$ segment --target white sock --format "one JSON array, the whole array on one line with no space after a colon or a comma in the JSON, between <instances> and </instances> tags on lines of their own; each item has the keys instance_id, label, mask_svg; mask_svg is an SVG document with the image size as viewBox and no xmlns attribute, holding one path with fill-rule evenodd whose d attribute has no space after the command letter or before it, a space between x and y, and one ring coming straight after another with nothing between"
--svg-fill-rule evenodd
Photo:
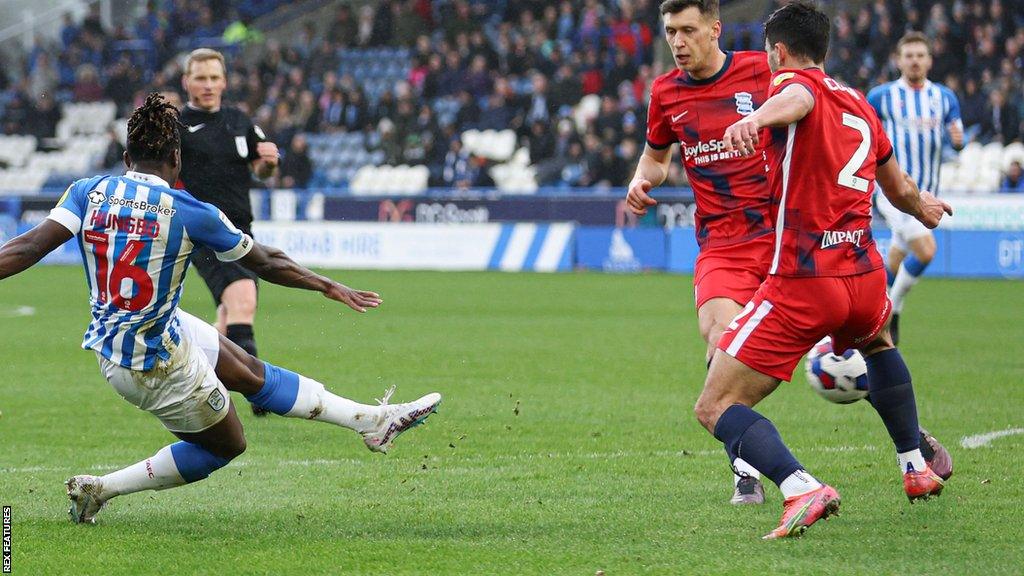
<instances>
[{"instance_id":1,"label":"white sock","mask_svg":"<svg viewBox=\"0 0 1024 576\"><path fill-rule=\"evenodd\" d=\"M736 471L743 472L752 477L759 479L760 477L760 472L741 458L738 458L732 462ZM741 477L740 475L734 474L734 485L737 485Z\"/></svg>"},{"instance_id":2,"label":"white sock","mask_svg":"<svg viewBox=\"0 0 1024 576\"><path fill-rule=\"evenodd\" d=\"M905 297L919 279L908 272L903 264L901 263L893 283L889 290L890 298L892 302L893 313L898 314L902 312Z\"/></svg>"},{"instance_id":3,"label":"white sock","mask_svg":"<svg viewBox=\"0 0 1024 576\"><path fill-rule=\"evenodd\" d=\"M798 470L787 477L779 486L785 498L789 498L807 493L822 487L822 484L804 470Z\"/></svg>"},{"instance_id":4,"label":"white sock","mask_svg":"<svg viewBox=\"0 0 1024 576\"><path fill-rule=\"evenodd\" d=\"M295 403L291 409L285 416L290 417L317 420L327 422L359 432L367 431L375 427L377 418L380 413L380 407L357 403L351 400L336 395L326 390L321 383L300 375L299 380L299 388Z\"/></svg>"},{"instance_id":5,"label":"white sock","mask_svg":"<svg viewBox=\"0 0 1024 576\"><path fill-rule=\"evenodd\" d=\"M100 497L106 499L121 495L147 490L160 490L180 486L186 483L179 473L171 452L170 446L165 446L152 457L101 477L103 491Z\"/></svg>"},{"instance_id":6,"label":"white sock","mask_svg":"<svg viewBox=\"0 0 1024 576\"><path fill-rule=\"evenodd\" d=\"M900 467L901 473L904 473L912 470L920 472L926 469L926 463L920 450L916 449L914 450L902 453L898 453L898 462Z\"/></svg>"}]
</instances>

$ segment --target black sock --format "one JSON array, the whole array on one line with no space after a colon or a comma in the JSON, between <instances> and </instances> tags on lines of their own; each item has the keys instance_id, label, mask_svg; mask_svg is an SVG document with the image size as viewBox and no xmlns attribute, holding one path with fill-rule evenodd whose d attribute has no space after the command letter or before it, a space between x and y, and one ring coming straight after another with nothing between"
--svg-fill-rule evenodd
<instances>
[{"instance_id":1,"label":"black sock","mask_svg":"<svg viewBox=\"0 0 1024 576\"><path fill-rule=\"evenodd\" d=\"M258 357L254 335L253 326L249 324L232 324L227 326L226 334L227 338L253 356Z\"/></svg>"},{"instance_id":2,"label":"black sock","mask_svg":"<svg viewBox=\"0 0 1024 576\"><path fill-rule=\"evenodd\" d=\"M731 457L734 453L779 485L792 473L803 468L784 444L777 430L770 421L750 408L740 404L734 404L721 415L715 427L714 434L725 446Z\"/></svg>"},{"instance_id":3,"label":"black sock","mask_svg":"<svg viewBox=\"0 0 1024 576\"><path fill-rule=\"evenodd\" d=\"M868 379L871 403L882 419L898 452L903 453L920 448L920 433L915 400L910 374L898 350L894 348L867 357Z\"/></svg>"}]
</instances>

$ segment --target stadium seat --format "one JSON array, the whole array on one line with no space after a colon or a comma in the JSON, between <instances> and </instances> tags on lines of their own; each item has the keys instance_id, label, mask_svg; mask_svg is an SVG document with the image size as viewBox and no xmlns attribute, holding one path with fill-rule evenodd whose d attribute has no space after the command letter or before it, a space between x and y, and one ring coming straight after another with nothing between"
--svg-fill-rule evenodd
<instances>
[{"instance_id":1,"label":"stadium seat","mask_svg":"<svg viewBox=\"0 0 1024 576\"><path fill-rule=\"evenodd\" d=\"M1001 164L1001 168L1004 172L1008 170L1012 162L1016 161L1024 165L1024 145L1020 142L1014 142L1004 147Z\"/></svg>"}]
</instances>

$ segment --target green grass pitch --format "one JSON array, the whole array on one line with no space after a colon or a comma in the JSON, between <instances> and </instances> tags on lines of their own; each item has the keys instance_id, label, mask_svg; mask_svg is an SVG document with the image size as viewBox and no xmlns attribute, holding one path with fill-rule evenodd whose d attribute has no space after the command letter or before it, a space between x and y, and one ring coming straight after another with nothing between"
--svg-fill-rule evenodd
<instances>
[{"instance_id":1,"label":"green grass pitch","mask_svg":"<svg viewBox=\"0 0 1024 576\"><path fill-rule=\"evenodd\" d=\"M354 433L321 424L274 417L259 421L240 409L250 445L246 454L204 482L174 490L130 495L113 501L94 527L70 525L62 482L75 473L103 473L145 458L173 439L156 419L121 400L99 374L94 354L77 348L89 314L81 270L73 268L39 268L0 284L0 504L13 506L13 574L510 574L846 574L1020 574L1024 563L1024 531L1019 520L1024 491L1021 470L1024 436L1009 436L969 451L958 444L964 436L1024 425L1024 283L926 280L914 290L903 319L904 353L914 375L922 422L951 448L957 469L942 498L911 506L904 498L889 439L867 403L836 407L816 397L799 374L761 406L811 473L837 486L843 497L842 513L795 541L763 542L758 538L777 523L782 497L768 486L769 505L739 509L726 504L732 488L721 448L693 419L691 409L705 375L689 277L662 275L332 272L351 286L377 290L386 298L383 308L360 317L314 294L263 285L257 337L263 357L320 380L342 395L369 402L395 383L399 401L437 389L446 395L440 414L401 438L388 457L368 452ZM183 307L209 319L213 310L204 286L192 275ZM36 309L30 317L12 313L23 305Z\"/></svg>"}]
</instances>

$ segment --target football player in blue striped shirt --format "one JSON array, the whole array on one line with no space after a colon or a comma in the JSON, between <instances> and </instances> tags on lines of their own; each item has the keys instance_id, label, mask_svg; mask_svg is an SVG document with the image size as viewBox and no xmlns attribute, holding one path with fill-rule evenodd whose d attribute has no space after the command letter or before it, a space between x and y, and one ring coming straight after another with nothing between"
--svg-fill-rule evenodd
<instances>
[{"instance_id":1,"label":"football player in blue striped shirt","mask_svg":"<svg viewBox=\"0 0 1024 576\"><path fill-rule=\"evenodd\" d=\"M72 183L45 221L0 248L0 279L22 272L73 237L77 239L90 292L92 316L82 347L95 351L105 378L125 400L154 414L180 441L161 448L154 456L104 476L79 475L67 480L71 520L90 524L103 505L113 497L149 489L162 490L205 478L245 450L245 437L227 390L243 393L251 403L284 416L328 422L360 432L368 449L385 453L391 441L432 414L442 399L436 392L406 404L388 405L392 387L378 406L360 404L333 394L317 381L254 358L211 327L177 308L192 251L198 246L210 247L222 261L238 261L267 281L291 287L317 291L362 313L382 303L377 293L354 290L300 266L279 250L261 245L235 227L218 209L170 186L177 178L181 163L177 110L155 93L129 119L125 162L130 170L121 177L100 176Z\"/></svg>"},{"instance_id":2,"label":"football player in blue striped shirt","mask_svg":"<svg viewBox=\"0 0 1024 576\"><path fill-rule=\"evenodd\" d=\"M897 65L901 72L899 80L878 86L869 92L868 100L878 114L894 147L896 159L915 181L920 189L938 195L943 148L948 141L957 152L964 147L964 135L958 99L951 89L927 79L932 63L928 37L919 32L909 32L900 39L896 49ZM881 193L875 193L875 205L891 230L892 236L887 262L893 311L890 331L895 344L899 339L899 320L905 297L932 260L936 252L936 243L933 233L914 219L899 211Z\"/></svg>"}]
</instances>

